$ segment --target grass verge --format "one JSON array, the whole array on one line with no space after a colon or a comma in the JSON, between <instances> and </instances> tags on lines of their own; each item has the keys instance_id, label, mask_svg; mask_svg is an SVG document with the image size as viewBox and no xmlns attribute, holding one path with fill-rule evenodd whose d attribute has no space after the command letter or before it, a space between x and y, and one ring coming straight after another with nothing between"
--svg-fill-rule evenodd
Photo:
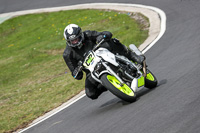
<instances>
[{"instance_id":1,"label":"grass verge","mask_svg":"<svg viewBox=\"0 0 200 133\"><path fill-rule=\"evenodd\" d=\"M49 13L36 14L20 16L6 21L0 25L0 94L0 132L10 132L25 126L33 120L45 113L62 104L82 90L84 89L84 80L78 81L73 79L69 70L63 60L62 54L66 45L63 36L63 31L66 25L73 23L77 24L82 27L83 31L87 29L101 31L107 30L112 32L114 36L120 40L123 44L128 45L132 43L138 45L144 42L148 35L147 22L143 23L134 19L133 20L135 14L124 13L100 10L72 10L70 11L64 11Z\"/></svg>"}]
</instances>

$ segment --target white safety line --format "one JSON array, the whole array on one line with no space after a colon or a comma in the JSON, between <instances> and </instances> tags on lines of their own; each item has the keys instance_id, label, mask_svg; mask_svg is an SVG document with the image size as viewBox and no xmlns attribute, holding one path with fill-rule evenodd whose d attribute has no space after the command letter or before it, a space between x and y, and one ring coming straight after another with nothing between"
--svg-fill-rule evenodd
<instances>
[{"instance_id":1,"label":"white safety line","mask_svg":"<svg viewBox=\"0 0 200 133\"><path fill-rule=\"evenodd\" d=\"M157 12L160 16L161 22L160 27L161 25L160 30L160 32L156 39L152 42L144 49L143 48L142 53L144 53L148 51L159 39L163 36L166 30L166 21L167 17L166 19L166 14L164 13L165 12L159 9L154 7L151 7L149 8Z\"/></svg>"},{"instance_id":2,"label":"white safety line","mask_svg":"<svg viewBox=\"0 0 200 133\"><path fill-rule=\"evenodd\" d=\"M127 8L122 8L123 11L129 11L128 8L140 8L142 11L138 11L141 12L143 15L143 11L143 10L147 10L147 14L152 11L157 13L160 20L160 27L159 31L154 38L150 39L150 41L145 44L145 46L140 49L144 53L150 49L163 35L166 29L166 17L165 13L161 10L155 7L142 5L134 4L129 4L111 3L93 3L89 4L82 4L70 6L61 7L49 8L38 9L23 11L15 12L0 14L0 23L1 23L6 20L13 17L22 15L34 13L49 12L64 10L81 9L104 9L117 10L122 9L118 7L125 7ZM59 107L48 113L30 124L30 126L26 128L19 131L17 132L21 133L33 127L51 117L61 111L65 109L76 102L84 97L85 95L84 91L81 92L81 93ZM151 21L150 21L150 26L155 22ZM147 16L147 17L151 17L154 15L149 15L151 16ZM137 13L137 9L136 10L132 12L134 12L136 11ZM149 36L151 37L151 32Z\"/></svg>"},{"instance_id":3,"label":"white safety line","mask_svg":"<svg viewBox=\"0 0 200 133\"><path fill-rule=\"evenodd\" d=\"M21 133L33 127L42 122L56 114L65 109L76 102L81 99L86 95L84 94L81 95L75 99L69 102L66 102L68 103L64 106L60 108L54 112L49 114L45 117L38 121L26 128L18 132L19 133Z\"/></svg>"}]
</instances>

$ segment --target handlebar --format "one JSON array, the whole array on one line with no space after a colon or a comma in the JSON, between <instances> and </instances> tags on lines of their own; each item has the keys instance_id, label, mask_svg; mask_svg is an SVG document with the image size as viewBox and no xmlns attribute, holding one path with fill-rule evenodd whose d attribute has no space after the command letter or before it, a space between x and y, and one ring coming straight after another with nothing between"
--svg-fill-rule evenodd
<instances>
[{"instance_id":1,"label":"handlebar","mask_svg":"<svg viewBox=\"0 0 200 133\"><path fill-rule=\"evenodd\" d=\"M78 70L74 77L75 78L76 78L79 72L82 71L83 67L83 62L81 61L79 61L78 64L77 68L78 66ZM105 40L106 39L103 39L91 50L95 51Z\"/></svg>"},{"instance_id":2,"label":"handlebar","mask_svg":"<svg viewBox=\"0 0 200 133\"><path fill-rule=\"evenodd\" d=\"M105 40L106 39L102 39L93 49L94 52Z\"/></svg>"}]
</instances>

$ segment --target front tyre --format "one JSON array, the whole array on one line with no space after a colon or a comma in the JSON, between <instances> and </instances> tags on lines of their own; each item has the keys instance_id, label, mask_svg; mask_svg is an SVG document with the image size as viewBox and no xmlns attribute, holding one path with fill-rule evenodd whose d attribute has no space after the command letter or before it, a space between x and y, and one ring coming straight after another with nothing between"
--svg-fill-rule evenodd
<instances>
[{"instance_id":1,"label":"front tyre","mask_svg":"<svg viewBox=\"0 0 200 133\"><path fill-rule=\"evenodd\" d=\"M128 86L125 84L121 86L119 81L113 76L108 74L104 74L101 76L101 80L104 87L105 87L112 93L116 96L125 101L130 102L134 102L136 99L136 95L132 89Z\"/></svg>"},{"instance_id":2,"label":"front tyre","mask_svg":"<svg viewBox=\"0 0 200 133\"><path fill-rule=\"evenodd\" d=\"M157 80L153 73L149 70L147 68L147 75L145 79L145 87L150 88L148 89L152 89L156 87L157 85Z\"/></svg>"}]
</instances>

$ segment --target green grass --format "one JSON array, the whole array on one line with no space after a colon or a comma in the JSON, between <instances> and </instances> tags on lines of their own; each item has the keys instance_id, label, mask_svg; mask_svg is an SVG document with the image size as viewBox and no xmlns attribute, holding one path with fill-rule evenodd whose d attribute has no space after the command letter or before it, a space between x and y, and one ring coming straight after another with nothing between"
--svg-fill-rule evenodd
<instances>
[{"instance_id":1,"label":"green grass","mask_svg":"<svg viewBox=\"0 0 200 133\"><path fill-rule=\"evenodd\" d=\"M63 31L66 25L73 23L78 24L84 30L90 29L91 30L103 31L107 30L112 32L114 37L119 39L126 45L133 43L137 45L141 44L148 36L148 30L143 30L144 25L139 23L135 20L130 18L126 13L121 13L109 11L110 12L95 10L73 10L69 11L64 11L49 13L36 14L20 16L6 21L0 25L0 132L8 132L25 126L30 122L39 116L62 104L82 90L84 89L84 80L78 81L73 78L62 57L62 54L66 45L63 36Z\"/></svg>"}]
</instances>

